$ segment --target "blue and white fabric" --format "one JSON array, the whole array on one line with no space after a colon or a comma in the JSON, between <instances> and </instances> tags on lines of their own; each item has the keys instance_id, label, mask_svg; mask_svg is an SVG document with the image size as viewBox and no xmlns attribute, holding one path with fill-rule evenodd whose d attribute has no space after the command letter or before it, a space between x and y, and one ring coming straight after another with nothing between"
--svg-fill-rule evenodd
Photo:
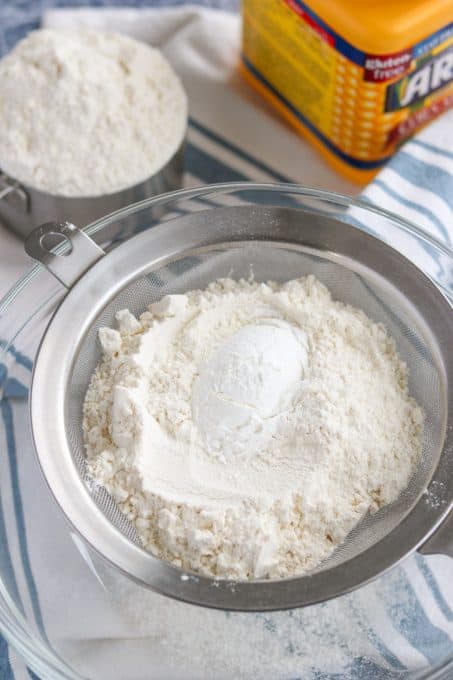
<instances>
[{"instance_id":1,"label":"blue and white fabric","mask_svg":"<svg viewBox=\"0 0 453 680\"><path fill-rule=\"evenodd\" d=\"M176 9L68 9L47 12L43 18L44 25L56 27L84 25L119 30L161 46L182 77L189 95L191 116L187 157L186 185L190 186L223 181L293 181L347 193L357 193L357 188L330 171L316 153L240 80L236 68L240 47L240 27L237 15L188 6ZM275 655L269 662L269 677L284 680L379 680L408 677L453 655L453 563L445 557L424 558L416 555L373 584L340 600L302 611L260 615L216 613L227 627L249 615L250 630L265 630ZM107 677L105 656L120 648L122 637L145 635L138 622L135 629L123 610L126 602L113 609L111 599L91 587L90 556L68 565L67 556L75 552L57 508L39 495L35 472L23 463L21 452L28 435L15 425L23 421L32 366L25 346L12 348L8 365L0 365L0 416L5 434L0 436L1 474L9 476L11 492L0 499L0 548L13 556L8 585L41 639L64 649L64 641L70 639L72 651L80 640L80 658L90 658L90 668L99 668L99 677ZM413 141L405 146L362 194L368 200L410 219L451 246L453 237L453 112L428 127ZM0 291L5 291L28 264L19 241L0 227ZM0 680L36 678L17 653L0 637ZM173 616L186 616L188 626L206 628L213 614L179 603L168 603L168 624ZM73 599L70 582L86 578L87 593L104 615L87 622L82 605ZM128 679L118 654L111 680ZM13 27L13 15L0 7L0 26ZM57 598L66 598L70 615L61 620L61 607L54 606ZM11 34L0 29L1 49L12 47ZM150 615L161 612L156 595L150 594ZM33 26L24 18L13 39ZM102 645L97 638L109 611L110 627L102 630ZM43 522L53 527L43 535L38 531ZM27 17L27 2L16 3ZM332 625L345 627L344 637ZM298 667L299 671L288 675L285 669ZM277 652L281 653L282 665L279 669ZM331 662L326 657L336 647ZM453 289L453 277L445 282Z\"/></svg>"}]
</instances>

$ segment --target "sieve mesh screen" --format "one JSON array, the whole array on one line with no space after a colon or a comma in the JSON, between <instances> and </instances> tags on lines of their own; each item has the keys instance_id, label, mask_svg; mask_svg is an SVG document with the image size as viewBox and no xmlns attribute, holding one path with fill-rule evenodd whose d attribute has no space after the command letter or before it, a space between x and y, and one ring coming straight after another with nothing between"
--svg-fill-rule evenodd
<instances>
[{"instance_id":1,"label":"sieve mesh screen","mask_svg":"<svg viewBox=\"0 0 453 680\"><path fill-rule=\"evenodd\" d=\"M101 356L96 336L101 326L114 326L114 315L119 309L128 308L138 316L152 302L169 293L180 293L196 288L203 288L215 279L228 276L236 279L253 277L258 281L282 281L313 274L329 288L335 298L360 308L372 319L383 323L397 344L399 355L408 364L410 392L424 410L426 416L422 456L418 467L407 488L395 502L371 516L366 516L350 534L347 539L318 569L323 569L350 559L377 542L397 526L410 511L425 488L437 464L442 444L442 424L445 413L442 383L435 358L435 353L419 312L398 290L369 271L354 271L350 260L327 253L314 254L301 247L283 245L278 243L259 241L238 245L228 244L179 258L133 281L105 306L85 336L75 357L67 392L66 415L66 431L75 466L87 485L93 500L111 522L132 541L141 543L137 533L106 491L89 480L86 475L82 429L82 404L90 378Z\"/></svg>"}]
</instances>

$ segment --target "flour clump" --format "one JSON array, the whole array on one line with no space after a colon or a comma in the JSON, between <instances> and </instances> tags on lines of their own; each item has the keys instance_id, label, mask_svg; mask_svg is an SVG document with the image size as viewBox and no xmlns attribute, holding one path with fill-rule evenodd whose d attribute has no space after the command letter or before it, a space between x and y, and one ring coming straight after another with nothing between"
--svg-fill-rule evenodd
<instances>
[{"instance_id":1,"label":"flour clump","mask_svg":"<svg viewBox=\"0 0 453 680\"><path fill-rule=\"evenodd\" d=\"M420 457L423 413L408 393L406 368L385 328L354 308L333 300L328 288L311 276L281 284L220 279L203 290L165 296L137 319L124 310L117 314L117 329L100 329L103 357L91 380L84 404L84 432L89 474L106 488L136 528L147 550L181 567L216 577L239 579L276 578L300 574L314 568L335 549L368 511L373 512L393 501L406 486Z\"/></svg>"}]
</instances>

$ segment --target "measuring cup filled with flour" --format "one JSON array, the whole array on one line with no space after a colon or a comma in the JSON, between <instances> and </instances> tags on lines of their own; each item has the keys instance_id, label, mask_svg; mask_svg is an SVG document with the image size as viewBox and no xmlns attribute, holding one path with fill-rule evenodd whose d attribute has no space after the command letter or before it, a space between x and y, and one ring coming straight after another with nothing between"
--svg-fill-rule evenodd
<instances>
[{"instance_id":1,"label":"measuring cup filled with flour","mask_svg":"<svg viewBox=\"0 0 453 680\"><path fill-rule=\"evenodd\" d=\"M51 220L70 219L81 224L86 224L138 200L181 187L184 145L187 125L187 100L182 84L166 59L159 50L120 34L86 30L45 30L33 31L0 61L0 217L21 236L25 236L39 223Z\"/></svg>"},{"instance_id":2,"label":"measuring cup filled with flour","mask_svg":"<svg viewBox=\"0 0 453 680\"><path fill-rule=\"evenodd\" d=\"M453 319L450 302L421 270L384 241L351 223L340 207L351 201L300 187L240 184L187 190L168 196L168 218L106 253L84 232L69 224L45 224L27 239L26 252L45 264L68 290L50 323L37 357L31 393L31 422L40 466L60 507L88 544L132 578L165 594L200 605L243 610L281 609L319 602L344 593L376 577L416 548L430 549L433 531L445 520L451 504L449 466L452 369L449 348ZM44 248L47 234L63 235L73 250L64 258ZM152 201L128 208L125 219L150 218Z\"/></svg>"}]
</instances>

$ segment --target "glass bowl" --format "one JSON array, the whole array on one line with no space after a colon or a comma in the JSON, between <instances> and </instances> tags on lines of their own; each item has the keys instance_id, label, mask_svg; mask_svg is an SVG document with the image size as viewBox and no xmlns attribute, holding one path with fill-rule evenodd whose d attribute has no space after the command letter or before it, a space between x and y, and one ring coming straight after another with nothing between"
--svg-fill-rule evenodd
<instances>
[{"instance_id":1,"label":"glass bowl","mask_svg":"<svg viewBox=\"0 0 453 680\"><path fill-rule=\"evenodd\" d=\"M268 678L321 680L383 678L450 678L453 672L452 562L448 557L413 555L373 582L341 598L302 609L262 613L242 613L211 610L171 600L136 583L99 557L71 528L56 505L39 469L31 441L28 400L33 363L49 318L67 291L42 266L34 266L0 302L0 449L3 457L0 472L0 624L3 634L41 678L109 678L130 680L196 678ZM288 185L227 184L174 192L135 204L88 226L86 232L108 251L139 232L184 215L231 205L298 206L313 215L327 215L379 237L411 258L451 300L453 295L453 253L449 248L400 218L367 204L340 195Z\"/></svg>"}]
</instances>

